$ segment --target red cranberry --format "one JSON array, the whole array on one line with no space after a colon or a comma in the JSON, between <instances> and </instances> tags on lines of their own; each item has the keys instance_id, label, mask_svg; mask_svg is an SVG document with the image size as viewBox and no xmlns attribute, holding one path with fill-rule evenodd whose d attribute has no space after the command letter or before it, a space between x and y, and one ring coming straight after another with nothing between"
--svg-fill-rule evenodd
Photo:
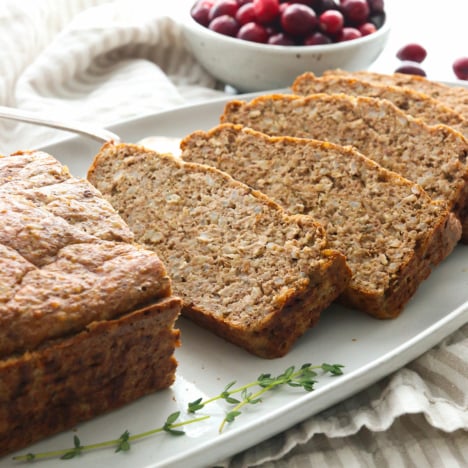
<instances>
[{"instance_id":1,"label":"red cranberry","mask_svg":"<svg viewBox=\"0 0 468 468\"><path fill-rule=\"evenodd\" d=\"M463 80L468 80L468 57L461 57L454 61L452 67L455 74L458 79Z\"/></svg>"},{"instance_id":2,"label":"red cranberry","mask_svg":"<svg viewBox=\"0 0 468 468\"><path fill-rule=\"evenodd\" d=\"M265 28L258 24L253 22L249 22L251 23L244 24L239 30L237 34L237 38L253 42L266 43L268 39L268 34Z\"/></svg>"},{"instance_id":3,"label":"red cranberry","mask_svg":"<svg viewBox=\"0 0 468 468\"><path fill-rule=\"evenodd\" d=\"M426 76L426 74L424 70L423 70L418 62L406 61L404 61L395 71L396 73L400 73L413 75Z\"/></svg>"},{"instance_id":4,"label":"red cranberry","mask_svg":"<svg viewBox=\"0 0 468 468\"><path fill-rule=\"evenodd\" d=\"M281 16L286 8L293 2L282 2L284 3L280 3L279 8L279 15Z\"/></svg>"},{"instance_id":5,"label":"red cranberry","mask_svg":"<svg viewBox=\"0 0 468 468\"><path fill-rule=\"evenodd\" d=\"M240 7L244 5L245 4L252 3L253 0L237 0L237 2L239 6Z\"/></svg>"},{"instance_id":6,"label":"red cranberry","mask_svg":"<svg viewBox=\"0 0 468 468\"><path fill-rule=\"evenodd\" d=\"M358 29L351 27L344 27L341 32L338 36L337 38L337 42L342 42L356 39L362 37L362 35Z\"/></svg>"},{"instance_id":7,"label":"red cranberry","mask_svg":"<svg viewBox=\"0 0 468 468\"><path fill-rule=\"evenodd\" d=\"M358 29L363 37L373 33L377 31L377 30L376 26L373 23L367 22L362 24L358 27Z\"/></svg>"},{"instance_id":8,"label":"red cranberry","mask_svg":"<svg viewBox=\"0 0 468 468\"><path fill-rule=\"evenodd\" d=\"M253 4L256 17L258 22L266 24L271 22L277 18L279 14L279 0L253 0Z\"/></svg>"},{"instance_id":9,"label":"red cranberry","mask_svg":"<svg viewBox=\"0 0 468 468\"><path fill-rule=\"evenodd\" d=\"M302 4L290 4L284 11L281 17L281 25L284 31L294 36L305 36L313 32L318 27L318 20L314 10L307 6Z\"/></svg>"},{"instance_id":10,"label":"red cranberry","mask_svg":"<svg viewBox=\"0 0 468 468\"><path fill-rule=\"evenodd\" d=\"M398 50L396 55L400 60L411 61L421 63L423 62L427 55L427 52L424 47L416 43L409 43Z\"/></svg>"},{"instance_id":11,"label":"red cranberry","mask_svg":"<svg viewBox=\"0 0 468 468\"><path fill-rule=\"evenodd\" d=\"M327 10L320 15L319 20L319 24L321 29L325 32L331 34L335 34L341 31L343 27L344 23L344 19L342 13L337 10Z\"/></svg>"},{"instance_id":12,"label":"red cranberry","mask_svg":"<svg viewBox=\"0 0 468 468\"><path fill-rule=\"evenodd\" d=\"M231 16L227 15L223 15L215 18L210 22L208 27L212 30L221 34L234 37L237 33L239 29L239 25L235 19Z\"/></svg>"},{"instance_id":13,"label":"red cranberry","mask_svg":"<svg viewBox=\"0 0 468 468\"><path fill-rule=\"evenodd\" d=\"M214 3L209 13L209 20L211 21L215 18L224 15L228 15L234 17L239 7L236 0L219 0L218 2Z\"/></svg>"},{"instance_id":14,"label":"red cranberry","mask_svg":"<svg viewBox=\"0 0 468 468\"><path fill-rule=\"evenodd\" d=\"M242 25L255 21L255 13L253 5L253 3L249 2L251 3L246 3L239 8L235 16L235 18L240 25Z\"/></svg>"},{"instance_id":15,"label":"red cranberry","mask_svg":"<svg viewBox=\"0 0 468 468\"><path fill-rule=\"evenodd\" d=\"M200 0L192 7L191 11L191 15L193 19L203 26L207 27L209 23L209 13L213 3L212 1L204 0Z\"/></svg>"},{"instance_id":16,"label":"red cranberry","mask_svg":"<svg viewBox=\"0 0 468 468\"><path fill-rule=\"evenodd\" d=\"M295 45L295 41L292 38L285 34L280 32L275 34L271 35L268 40L268 44L277 45L290 46Z\"/></svg>"},{"instance_id":17,"label":"red cranberry","mask_svg":"<svg viewBox=\"0 0 468 468\"><path fill-rule=\"evenodd\" d=\"M320 32L316 32L306 37L304 41L304 45L321 45L333 43L330 37Z\"/></svg>"},{"instance_id":18,"label":"red cranberry","mask_svg":"<svg viewBox=\"0 0 468 468\"><path fill-rule=\"evenodd\" d=\"M356 24L360 24L367 21L369 16L370 10L369 6L366 0L343 0L341 5L341 9L346 19L351 23Z\"/></svg>"}]
</instances>

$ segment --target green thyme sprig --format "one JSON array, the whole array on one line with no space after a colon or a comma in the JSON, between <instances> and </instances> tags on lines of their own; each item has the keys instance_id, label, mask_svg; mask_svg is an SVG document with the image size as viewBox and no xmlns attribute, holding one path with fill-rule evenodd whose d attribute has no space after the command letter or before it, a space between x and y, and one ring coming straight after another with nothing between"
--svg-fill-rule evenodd
<instances>
[{"instance_id":1,"label":"green thyme sprig","mask_svg":"<svg viewBox=\"0 0 468 468\"><path fill-rule=\"evenodd\" d=\"M158 433L166 432L175 436L180 436L185 434L183 430L177 429L183 426L208 419L210 416L207 415L184 421L176 422L180 416L180 412L174 412L168 416L165 422L161 427L144 432L132 435L126 429L118 439L115 439L88 445L82 445L80 440L76 434L73 438L74 447L70 448L66 448L48 452L34 453L30 453L13 457L14 461L31 461L49 458L59 458L65 460L71 459L83 454L85 452L104 448L115 447L115 452L126 452L130 450L131 442L154 435Z\"/></svg>"},{"instance_id":2,"label":"green thyme sprig","mask_svg":"<svg viewBox=\"0 0 468 468\"><path fill-rule=\"evenodd\" d=\"M317 381L314 379L318 376L317 370L336 376L343 374L343 365L322 363L321 365L313 366L310 364L304 364L297 371L294 366L288 368L281 374L275 377L270 374L262 374L254 381L236 388L233 388L237 381L230 382L223 390L220 394L206 400L200 398L188 404L188 413L194 413L203 408L210 403L219 400L223 400L234 407L228 411L219 428L219 432L222 432L226 423L231 423L243 412L239 411L246 405L252 405L260 403L264 394L272 390L285 385L292 387L301 387L308 392L312 391ZM261 387L253 393L248 390L254 387ZM240 400L232 396L240 393Z\"/></svg>"},{"instance_id":3,"label":"green thyme sprig","mask_svg":"<svg viewBox=\"0 0 468 468\"><path fill-rule=\"evenodd\" d=\"M219 400L223 400L228 404L234 406L226 414L220 425L219 432L223 430L226 423L231 423L241 414L241 410L244 406L257 404L262 402L262 396L266 393L282 386L300 387L309 392L313 390L319 371L336 376L343 374L343 365L324 363L320 365L303 364L297 371L293 365L275 377L270 374L260 374L257 380L235 388L236 380L227 384L221 393L211 398L204 400L200 398L188 404L188 413L193 413L205 407L210 403ZM99 449L114 447L116 452L126 452L130 450L132 442L160 433L165 432L175 436L180 436L185 434L179 427L209 419L209 415L202 416L184 421L177 422L180 416L180 412L174 412L168 416L164 424L158 428L132 435L127 429L117 439L86 445L82 445L78 435L73 436L73 447L46 452L36 453L30 453L13 457L14 461L32 461L50 458L59 458L65 460L72 459L86 452ZM254 387L260 387L253 391L249 391ZM234 395L240 395L236 399Z\"/></svg>"}]
</instances>

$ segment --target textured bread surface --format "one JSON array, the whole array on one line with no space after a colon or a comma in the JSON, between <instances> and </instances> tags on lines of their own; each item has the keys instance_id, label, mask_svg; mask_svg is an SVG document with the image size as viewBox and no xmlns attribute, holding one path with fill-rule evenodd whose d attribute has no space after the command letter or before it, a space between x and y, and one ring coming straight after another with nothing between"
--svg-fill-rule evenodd
<instances>
[{"instance_id":1,"label":"textured bread surface","mask_svg":"<svg viewBox=\"0 0 468 468\"><path fill-rule=\"evenodd\" d=\"M181 306L181 300L172 297L171 283L163 263L156 254L134 243L133 233L99 192L86 180L73 178L65 167L50 155L42 152L26 152L8 156L0 156L0 439L0 455L14 450L148 393L168 386L173 381L176 363L172 355L178 343L178 332L173 326ZM146 348L136 349L122 358L133 347L136 340L146 341Z\"/></svg>"},{"instance_id":2,"label":"textured bread surface","mask_svg":"<svg viewBox=\"0 0 468 468\"><path fill-rule=\"evenodd\" d=\"M61 431L74 428L76 424L117 408L155 391L169 387L174 381L177 362L173 357L174 346L178 344L178 335L172 327L180 311L180 300L174 297L160 299L151 305L113 320L96 321L88 325L85 330L68 338L58 339L32 352L0 361L0 455L16 451L45 437Z\"/></svg>"},{"instance_id":3,"label":"textured bread surface","mask_svg":"<svg viewBox=\"0 0 468 468\"><path fill-rule=\"evenodd\" d=\"M283 206L290 212L310 214L324 225L331 246L343 252L353 273L352 281L340 298L344 302L380 318L391 318L397 316L423 279L429 275L431 266L441 262L451 251L461 235L460 223L453 215L431 200L421 187L383 168L354 150L325 142L287 137L271 137L238 125L223 124L207 132L198 131L186 137L181 144L183 160L214 165L254 188L261 190Z\"/></svg>"},{"instance_id":4,"label":"textured bread surface","mask_svg":"<svg viewBox=\"0 0 468 468\"><path fill-rule=\"evenodd\" d=\"M464 118L461 114L428 95L412 89L380 83L367 81L362 79L339 75L329 75L318 77L311 72L307 72L297 77L291 88L294 94L307 95L320 93L337 94L342 93L353 96L363 96L389 100L402 111L414 117L420 118L430 125L443 124L451 127L468 137L468 117Z\"/></svg>"},{"instance_id":5,"label":"textured bread surface","mask_svg":"<svg viewBox=\"0 0 468 468\"><path fill-rule=\"evenodd\" d=\"M330 95L321 93L304 97L288 95L268 95L259 97L249 102L234 100L227 104L220 121L243 125L273 136L281 135L324 140L343 145L352 145L366 156L383 166L422 186L433 199L444 203L448 210L452 211L460 218L463 228L462 240L468 243L468 219L466 215L468 200L468 141L459 133L444 125L428 126L421 120L408 116L388 101L374 98L348 96L343 94Z\"/></svg>"},{"instance_id":6,"label":"textured bread surface","mask_svg":"<svg viewBox=\"0 0 468 468\"><path fill-rule=\"evenodd\" d=\"M175 293L183 299L183 314L226 339L261 357L271 358L284 355L298 337L317 321L321 312L342 292L350 278L350 272L342 254L328 248L323 227L307 216L288 216L280 207L265 196L234 180L228 175L211 167L180 162L170 155L162 155L140 146L107 144L101 149L88 173L88 178L108 199L130 226L139 242L160 254L171 276Z\"/></svg>"},{"instance_id":7,"label":"textured bread surface","mask_svg":"<svg viewBox=\"0 0 468 468\"><path fill-rule=\"evenodd\" d=\"M460 86L449 86L445 84L429 80L423 77L412 75L398 73L390 74L383 74L365 71L351 72L337 69L324 72L324 76L333 75L343 75L358 78L373 83L404 87L418 91L438 100L462 115L466 119L468 119L468 89Z\"/></svg>"}]
</instances>

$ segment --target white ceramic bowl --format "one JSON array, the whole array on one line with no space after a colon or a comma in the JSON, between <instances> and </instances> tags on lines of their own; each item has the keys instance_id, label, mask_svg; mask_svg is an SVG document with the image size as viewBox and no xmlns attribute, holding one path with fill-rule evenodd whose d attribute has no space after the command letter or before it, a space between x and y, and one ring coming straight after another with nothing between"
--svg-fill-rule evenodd
<instances>
[{"instance_id":1,"label":"white ceramic bowl","mask_svg":"<svg viewBox=\"0 0 468 468\"><path fill-rule=\"evenodd\" d=\"M229 37L212 31L196 22L191 16L189 8L184 16L184 34L187 45L197 59L208 72L222 82L230 85L242 92L258 91L283 88L290 86L296 77L307 70L319 75L327 69L339 68L351 71L366 69L378 58L386 43L390 29L387 15L384 25L374 33L364 37L340 43L309 46L282 46L261 44Z\"/></svg>"}]
</instances>

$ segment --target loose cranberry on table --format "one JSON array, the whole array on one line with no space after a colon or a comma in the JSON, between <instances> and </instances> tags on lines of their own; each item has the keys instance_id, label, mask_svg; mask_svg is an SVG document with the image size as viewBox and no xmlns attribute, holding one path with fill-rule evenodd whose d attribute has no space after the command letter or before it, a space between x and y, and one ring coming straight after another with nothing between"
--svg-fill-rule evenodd
<instances>
[{"instance_id":1,"label":"loose cranberry on table","mask_svg":"<svg viewBox=\"0 0 468 468\"><path fill-rule=\"evenodd\" d=\"M419 44L415 43L409 43L402 47L398 50L396 56L401 60L406 60L421 63L423 62L427 55L427 52L425 48Z\"/></svg>"},{"instance_id":2,"label":"loose cranberry on table","mask_svg":"<svg viewBox=\"0 0 468 468\"><path fill-rule=\"evenodd\" d=\"M457 78L461 80L468 80L468 57L461 57L454 61L452 68Z\"/></svg>"},{"instance_id":3,"label":"loose cranberry on table","mask_svg":"<svg viewBox=\"0 0 468 468\"><path fill-rule=\"evenodd\" d=\"M407 61L403 61L399 67L394 72L406 74L417 75L425 77L426 75L425 71L423 70L418 62Z\"/></svg>"}]
</instances>

